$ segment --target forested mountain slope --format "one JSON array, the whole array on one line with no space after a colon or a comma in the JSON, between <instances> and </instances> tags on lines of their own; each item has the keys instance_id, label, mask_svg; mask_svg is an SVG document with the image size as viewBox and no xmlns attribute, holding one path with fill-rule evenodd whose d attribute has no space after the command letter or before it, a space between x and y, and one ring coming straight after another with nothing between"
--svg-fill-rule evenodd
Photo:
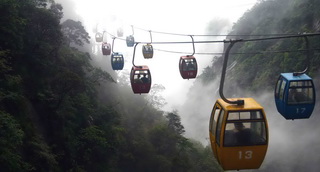
<instances>
[{"instance_id":1,"label":"forested mountain slope","mask_svg":"<svg viewBox=\"0 0 320 172\"><path fill-rule=\"evenodd\" d=\"M237 64L227 75L237 87L249 91L259 91L261 88L269 90L273 89L280 72L287 72L302 71L308 66L308 74L314 78L318 73L320 64L320 56L319 51L320 43L320 36L308 37L310 59L307 58L306 42L304 38L296 38L269 40L242 42L238 43L231 49L229 63L237 62ZM267 0L260 1L250 10L245 13L234 25L227 39L248 39L265 38L292 34L317 33L320 31L320 2L315 0ZM220 77L221 64L222 64L221 58L217 57L213 62L213 67L205 70L203 75L199 77L203 82L207 82L217 76Z\"/></svg>"},{"instance_id":2,"label":"forested mountain slope","mask_svg":"<svg viewBox=\"0 0 320 172\"><path fill-rule=\"evenodd\" d=\"M128 83L117 82L122 80L113 72L107 72L100 68L93 65L92 60L95 56L91 54L90 37L80 22L72 20L61 21L63 7L50 0L0 0L0 165L1 171L162 171L219 171L220 167L215 162L210 147L204 147L199 143L183 137L184 130L177 111L166 113L158 108L161 103L151 97L134 95Z\"/></svg>"},{"instance_id":3,"label":"forested mountain slope","mask_svg":"<svg viewBox=\"0 0 320 172\"><path fill-rule=\"evenodd\" d=\"M92 63L96 56L91 53L90 37L80 22L72 20L61 21L63 7L51 0L0 0L0 167L1 171L194 171L222 171L213 157L210 146L203 147L199 142L184 137L185 130L177 111L165 112L160 109L162 103L152 95L138 96L133 94L128 82L112 71L108 72ZM310 61L306 61L304 38L300 38L240 43L233 48L229 64L236 62L234 67L227 72L228 81L233 83L226 91L235 88L256 92L261 88L271 91L280 72L302 71L309 64L309 74L317 78L320 59L318 51L320 37L310 37ZM318 32L320 28L320 2L313 0L272 0L260 1L235 24L230 35L292 34ZM222 57L215 57L213 61L196 80L194 87L189 93L190 101L194 99L201 100L210 93L215 96L216 87L212 87L220 76ZM187 102L195 114L199 114L199 106L193 103ZM204 118L198 121L189 119L197 126L206 121L205 128L209 125ZM247 39L258 37L246 36L234 37L230 36L227 39ZM208 85L207 90L194 89L199 85ZM207 102L212 105L214 99L210 98ZM160 91L162 86L156 86ZM201 130L201 135L206 130Z\"/></svg>"},{"instance_id":4,"label":"forested mountain slope","mask_svg":"<svg viewBox=\"0 0 320 172\"><path fill-rule=\"evenodd\" d=\"M316 171L320 168L318 164L320 157L316 152L320 152L320 147L314 145L320 145L320 138L313 134L320 131L319 123L320 121L319 95L320 83L319 71L320 59L319 53L320 43L320 36L308 37L310 58L308 61L307 59L306 43L304 37L298 38L282 39L262 41L242 42L236 43L231 50L224 87L224 94L227 98L234 97L252 97L258 101L265 109L269 127L269 145L266 157L259 171ZM320 1L310 0L264 0L258 2L254 7L246 12L234 25L226 39L249 39L264 38L288 34L319 33L320 10ZM220 80L223 58L222 56L215 56L212 61L197 78L193 85L190 89L188 95L188 99L181 107L180 113L183 114L182 123L186 126L186 130L189 135L205 142L203 138L208 137L208 127L211 112L216 99L220 98L218 89ZM312 115L309 119L299 120L285 120L276 110L273 94L276 82L281 72L287 72L302 71L308 66L307 74L312 77L316 87L316 92L317 96L315 108ZM193 129L188 131L189 127Z\"/></svg>"}]
</instances>

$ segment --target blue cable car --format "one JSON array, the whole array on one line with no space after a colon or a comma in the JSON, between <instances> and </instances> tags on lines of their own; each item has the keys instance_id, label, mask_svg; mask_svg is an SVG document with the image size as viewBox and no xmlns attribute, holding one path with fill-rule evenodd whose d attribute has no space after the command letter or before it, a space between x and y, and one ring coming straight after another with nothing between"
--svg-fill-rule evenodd
<instances>
[{"instance_id":1,"label":"blue cable car","mask_svg":"<svg viewBox=\"0 0 320 172\"><path fill-rule=\"evenodd\" d=\"M316 96L315 95L315 90L314 86L313 81L309 76L303 73L282 73L279 78L276 85L275 92L275 101L278 112L285 118L294 120L295 119L301 119L310 117L314 109Z\"/></svg>"},{"instance_id":2,"label":"blue cable car","mask_svg":"<svg viewBox=\"0 0 320 172\"><path fill-rule=\"evenodd\" d=\"M111 58L112 69L115 70L122 70L124 66L124 59L122 54L115 52L116 53L112 53Z\"/></svg>"},{"instance_id":3,"label":"blue cable car","mask_svg":"<svg viewBox=\"0 0 320 172\"><path fill-rule=\"evenodd\" d=\"M135 42L133 35L130 35L126 37L126 41L127 47L133 47Z\"/></svg>"}]
</instances>

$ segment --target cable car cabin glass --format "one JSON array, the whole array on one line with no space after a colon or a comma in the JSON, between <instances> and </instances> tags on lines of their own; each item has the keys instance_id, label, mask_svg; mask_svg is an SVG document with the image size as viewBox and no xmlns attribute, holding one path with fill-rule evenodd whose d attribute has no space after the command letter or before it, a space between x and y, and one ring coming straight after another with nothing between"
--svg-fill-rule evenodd
<instances>
[{"instance_id":1,"label":"cable car cabin glass","mask_svg":"<svg viewBox=\"0 0 320 172\"><path fill-rule=\"evenodd\" d=\"M191 79L196 77L197 73L197 62L194 56L181 56L180 59L179 63L179 67L180 73L183 79Z\"/></svg>"},{"instance_id":2,"label":"cable car cabin glass","mask_svg":"<svg viewBox=\"0 0 320 172\"><path fill-rule=\"evenodd\" d=\"M118 28L117 31L117 35L118 37L122 37L123 35L123 29L122 28Z\"/></svg>"},{"instance_id":3,"label":"cable car cabin glass","mask_svg":"<svg viewBox=\"0 0 320 172\"><path fill-rule=\"evenodd\" d=\"M111 47L110 43L108 43L104 42L103 44L102 42L102 51L103 55L110 55L111 53Z\"/></svg>"},{"instance_id":4,"label":"cable car cabin glass","mask_svg":"<svg viewBox=\"0 0 320 172\"><path fill-rule=\"evenodd\" d=\"M150 91L151 83L151 74L148 67L146 66L133 66L131 70L130 76L131 84L132 89L135 94L147 93Z\"/></svg>"},{"instance_id":5,"label":"cable car cabin glass","mask_svg":"<svg viewBox=\"0 0 320 172\"><path fill-rule=\"evenodd\" d=\"M124 66L124 59L122 54L118 53L112 53L111 57L111 61L112 69L115 70L122 70Z\"/></svg>"},{"instance_id":6,"label":"cable car cabin glass","mask_svg":"<svg viewBox=\"0 0 320 172\"><path fill-rule=\"evenodd\" d=\"M286 119L296 119L309 118L313 111L315 104L315 90L314 85L312 79L308 75L304 74L297 76L293 76L293 73L282 73L279 78L276 85L275 92L275 101L278 112Z\"/></svg>"},{"instance_id":7,"label":"cable car cabin glass","mask_svg":"<svg viewBox=\"0 0 320 172\"><path fill-rule=\"evenodd\" d=\"M260 168L266 154L268 146L268 127L266 118L263 107L257 103L253 98L242 98L246 103L242 106L228 104L221 99L217 100L211 114L209 131L211 146L215 157L224 170L256 169Z\"/></svg>"},{"instance_id":8,"label":"cable car cabin glass","mask_svg":"<svg viewBox=\"0 0 320 172\"><path fill-rule=\"evenodd\" d=\"M101 33L96 33L95 38L96 42L102 42L103 40L103 34Z\"/></svg>"},{"instance_id":9,"label":"cable car cabin glass","mask_svg":"<svg viewBox=\"0 0 320 172\"><path fill-rule=\"evenodd\" d=\"M143 55L145 59L148 59L153 57L153 46L150 44L145 44L147 45L143 45L142 50Z\"/></svg>"},{"instance_id":10,"label":"cable car cabin glass","mask_svg":"<svg viewBox=\"0 0 320 172\"><path fill-rule=\"evenodd\" d=\"M135 42L133 35L130 35L126 37L126 41L127 47L133 47Z\"/></svg>"}]
</instances>

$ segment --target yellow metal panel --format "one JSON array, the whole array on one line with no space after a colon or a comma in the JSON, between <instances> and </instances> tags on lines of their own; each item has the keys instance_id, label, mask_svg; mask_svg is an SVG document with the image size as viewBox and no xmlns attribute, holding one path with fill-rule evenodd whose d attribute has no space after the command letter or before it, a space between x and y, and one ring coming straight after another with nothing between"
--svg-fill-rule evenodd
<instances>
[{"instance_id":1,"label":"yellow metal panel","mask_svg":"<svg viewBox=\"0 0 320 172\"><path fill-rule=\"evenodd\" d=\"M233 111L246 110L263 109L263 107L252 98L231 98L227 100L229 100L233 101L241 99L242 100L244 100L244 105L237 105L229 104L225 102L221 99L218 99L217 102L227 111Z\"/></svg>"},{"instance_id":2,"label":"yellow metal panel","mask_svg":"<svg viewBox=\"0 0 320 172\"><path fill-rule=\"evenodd\" d=\"M220 152L221 160L221 165L224 170L229 170L250 169L259 169L265 157L268 145L261 145L259 146L252 146L232 147L222 147L219 152Z\"/></svg>"},{"instance_id":3,"label":"yellow metal panel","mask_svg":"<svg viewBox=\"0 0 320 172\"><path fill-rule=\"evenodd\" d=\"M221 135L220 140L221 138L220 146L217 145L216 140L215 133L210 133L211 145L216 158L224 170L229 170L252 169L258 169L261 165L265 157L268 146L268 125L263 107L252 98L232 98L231 101L241 99L245 101L245 104L241 106L237 105L232 105L225 102L221 99L218 99L216 103L219 103L224 110L225 115L223 121L221 131ZM227 118L226 114L230 111L244 111L247 110L261 110L265 121L267 142L266 145L245 146L229 147L223 147L224 138L224 134Z\"/></svg>"}]
</instances>

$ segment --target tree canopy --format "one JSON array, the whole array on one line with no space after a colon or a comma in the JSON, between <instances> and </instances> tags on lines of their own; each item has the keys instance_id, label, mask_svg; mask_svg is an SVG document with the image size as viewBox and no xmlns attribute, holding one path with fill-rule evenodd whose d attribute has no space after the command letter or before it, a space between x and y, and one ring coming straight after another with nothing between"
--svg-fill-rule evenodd
<instances>
[{"instance_id":1,"label":"tree canopy","mask_svg":"<svg viewBox=\"0 0 320 172\"><path fill-rule=\"evenodd\" d=\"M51 0L0 0L0 76L0 169L6 171L133 171L187 171L211 171L217 167L209 147L204 147L200 144L184 137L184 131L177 111L167 115L160 109L166 102L157 93L165 89L162 85L155 86L154 94L144 97L137 97L132 94L127 84L118 84L114 74L93 65L91 59L96 57L90 53L90 37L80 21L68 19L61 23L63 6Z\"/></svg>"}]
</instances>

